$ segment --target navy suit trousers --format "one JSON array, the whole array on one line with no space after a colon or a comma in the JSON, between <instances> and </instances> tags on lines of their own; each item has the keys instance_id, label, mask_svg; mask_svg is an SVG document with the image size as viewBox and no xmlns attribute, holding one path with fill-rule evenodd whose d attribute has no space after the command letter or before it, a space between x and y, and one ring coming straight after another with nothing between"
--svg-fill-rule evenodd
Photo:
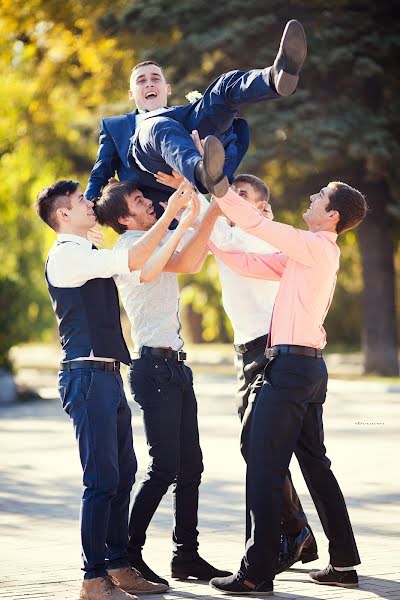
<instances>
[{"instance_id":1,"label":"navy suit trousers","mask_svg":"<svg viewBox=\"0 0 400 600\"><path fill-rule=\"evenodd\" d=\"M288 354L278 356L270 361L264 370L264 382L255 404L251 427L247 465L246 494L246 551L241 568L251 580L272 580L276 572L280 538L280 525L282 510L282 490L293 451L296 456L329 542L330 561L333 566L354 566L360 561L346 506L342 493L330 467L331 463L326 454L322 416L327 387L327 371L323 359Z\"/></svg>"},{"instance_id":2,"label":"navy suit trousers","mask_svg":"<svg viewBox=\"0 0 400 600\"><path fill-rule=\"evenodd\" d=\"M83 472L83 480L84 490L81 509L81 537L85 579L107 575L106 569L119 568L129 566L127 554L129 502L131 489L134 482L137 466L132 442L131 413L125 396L120 372L106 372L95 369L84 368L71 371L59 371L59 391L64 409L71 419L75 430Z\"/></svg>"},{"instance_id":3,"label":"navy suit trousers","mask_svg":"<svg viewBox=\"0 0 400 600\"><path fill-rule=\"evenodd\" d=\"M197 185L193 174L195 165L201 157L191 139L190 134L193 129L197 129L201 138L211 135L218 137L226 148L226 161L224 171L230 179L241 159L239 149L235 141L236 137L232 130L232 126L241 106L252 103L275 99L280 96L271 88L269 81L270 68L247 71L232 71L222 76L207 89L202 99L189 111L185 111L178 107L167 109L157 116L151 116L143 121L134 138L132 151L135 158L147 171L154 173L158 171L169 172L174 169L187 178L192 184Z\"/></svg>"}]
</instances>

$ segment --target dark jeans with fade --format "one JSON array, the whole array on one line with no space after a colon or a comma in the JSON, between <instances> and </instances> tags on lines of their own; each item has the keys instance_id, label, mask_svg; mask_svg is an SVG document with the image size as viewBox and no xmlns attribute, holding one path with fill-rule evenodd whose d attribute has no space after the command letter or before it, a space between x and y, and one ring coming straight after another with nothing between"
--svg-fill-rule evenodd
<instances>
[{"instance_id":1,"label":"dark jeans with fade","mask_svg":"<svg viewBox=\"0 0 400 600\"><path fill-rule=\"evenodd\" d=\"M134 482L137 466L132 440L131 413L125 396L120 372L106 372L96 369L84 368L59 372L59 391L64 409L71 419L75 430L83 473L84 490L81 508L81 534L84 577L88 579L107 575L107 570L129 566L127 554L129 503L132 486Z\"/></svg>"},{"instance_id":2,"label":"dark jeans with fade","mask_svg":"<svg viewBox=\"0 0 400 600\"><path fill-rule=\"evenodd\" d=\"M246 533L247 537L246 552L240 568L253 581L273 580L276 573L280 539L280 519L282 508L282 489L291 457L294 451L329 542L330 563L334 566L356 566L360 561L344 498L330 467L331 463L326 454L322 416L327 387L327 371L323 359L288 354L278 356L270 361L264 370L264 382L256 403L252 420L247 468L246 489Z\"/></svg>"},{"instance_id":3,"label":"dark jeans with fade","mask_svg":"<svg viewBox=\"0 0 400 600\"><path fill-rule=\"evenodd\" d=\"M192 370L181 361L146 355L132 362L128 374L129 381L134 399L141 407L150 458L150 462L146 475L135 496L130 516L128 554L132 559L140 553L145 543L147 529L160 502L170 485L173 485L173 534L174 554L190 559L197 556L198 542L197 520L199 487L203 470L202 453L200 448L197 415L197 403L193 388Z\"/></svg>"}]
</instances>

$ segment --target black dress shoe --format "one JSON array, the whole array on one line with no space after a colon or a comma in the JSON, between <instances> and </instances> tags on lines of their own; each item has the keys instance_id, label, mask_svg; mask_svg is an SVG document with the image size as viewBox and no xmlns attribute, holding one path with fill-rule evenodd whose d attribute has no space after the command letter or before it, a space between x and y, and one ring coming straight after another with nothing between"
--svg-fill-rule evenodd
<instances>
[{"instance_id":1,"label":"black dress shoe","mask_svg":"<svg viewBox=\"0 0 400 600\"><path fill-rule=\"evenodd\" d=\"M295 563L301 560L304 562L310 562L319 557L316 553L316 546L314 537L308 527L303 527L301 531L297 537L282 535L280 548L278 568L277 573L280 573L290 568ZM311 550L314 546L315 553L311 551L308 555L306 551L310 546Z\"/></svg>"},{"instance_id":2,"label":"black dress shoe","mask_svg":"<svg viewBox=\"0 0 400 600\"><path fill-rule=\"evenodd\" d=\"M204 187L210 193L217 197L221 197L225 195L229 187L229 183L227 177L223 174L223 170L225 161L225 151L221 142L214 136L206 136L204 146L204 154L202 159L196 164L195 171L195 177Z\"/></svg>"},{"instance_id":3,"label":"black dress shoe","mask_svg":"<svg viewBox=\"0 0 400 600\"><path fill-rule=\"evenodd\" d=\"M138 555L129 555L128 559L131 566L141 573L142 577L148 581L155 583L164 584L169 587L168 581L158 576L145 562L140 554Z\"/></svg>"},{"instance_id":4,"label":"black dress shoe","mask_svg":"<svg viewBox=\"0 0 400 600\"><path fill-rule=\"evenodd\" d=\"M278 53L271 69L271 82L277 93L283 96L291 95L296 89L299 77L299 73L307 54L307 49L305 33L301 24L295 20L291 20L287 24L283 33Z\"/></svg>"},{"instance_id":5,"label":"black dress shoe","mask_svg":"<svg viewBox=\"0 0 400 600\"><path fill-rule=\"evenodd\" d=\"M218 578L213 578L210 582L211 587L225 594L251 595L260 596L269 595L273 594L273 581L265 581L258 583L254 582L249 579L240 570L238 572L228 577Z\"/></svg>"},{"instance_id":6,"label":"black dress shoe","mask_svg":"<svg viewBox=\"0 0 400 600\"><path fill-rule=\"evenodd\" d=\"M329 564L324 570L310 572L309 575L313 582L317 584L329 585L341 587L358 587L358 576L356 570L352 569L348 571L337 571L334 567Z\"/></svg>"},{"instance_id":7,"label":"black dress shoe","mask_svg":"<svg viewBox=\"0 0 400 600\"><path fill-rule=\"evenodd\" d=\"M171 574L173 579L188 579L190 576L199 580L208 581L213 578L218 577L225 577L231 575L232 572L220 570L214 567L202 558L199 556L191 560L186 560L178 556L174 556L171 563Z\"/></svg>"}]
</instances>

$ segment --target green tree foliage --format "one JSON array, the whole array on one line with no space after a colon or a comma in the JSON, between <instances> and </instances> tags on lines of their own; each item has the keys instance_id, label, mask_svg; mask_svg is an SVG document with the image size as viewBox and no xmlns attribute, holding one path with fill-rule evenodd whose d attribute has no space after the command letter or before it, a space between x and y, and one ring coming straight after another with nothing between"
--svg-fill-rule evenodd
<instances>
[{"instance_id":1,"label":"green tree foliage","mask_svg":"<svg viewBox=\"0 0 400 600\"><path fill-rule=\"evenodd\" d=\"M1 320L0 365L7 364L7 351L13 344L39 336L54 321L43 278L44 256L55 235L39 221L31 208L38 190L60 178L86 178L96 151L96 110L114 98L121 97L133 52L119 49L116 40L106 36L96 28L95 22L105 11L97 2L89 1L85 3L36 0L29 2L3 0L0 11L0 67L2 82L0 89L0 210L2 225L0 236L0 286ZM113 77L124 82L119 89L109 85Z\"/></svg>"}]
</instances>

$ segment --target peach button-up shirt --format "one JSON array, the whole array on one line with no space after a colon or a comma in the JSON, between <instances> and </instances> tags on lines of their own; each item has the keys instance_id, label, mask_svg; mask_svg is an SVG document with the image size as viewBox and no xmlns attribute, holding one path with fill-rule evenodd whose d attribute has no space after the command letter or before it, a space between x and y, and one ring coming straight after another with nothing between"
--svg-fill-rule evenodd
<instances>
[{"instance_id":1,"label":"peach button-up shirt","mask_svg":"<svg viewBox=\"0 0 400 600\"><path fill-rule=\"evenodd\" d=\"M270 254L224 252L209 241L209 246L213 253L236 272L245 276L281 281L274 308L271 329L271 345L290 344L306 346L322 349L326 344L326 333L323 327L323 323L331 303L336 283L336 278L339 265L340 250L336 243L337 234L332 232L313 232L300 230L288 225L272 221L262 216L258 210L230 189L225 196L216 199L226 216L246 231L278 248L281 252Z\"/></svg>"}]
</instances>

